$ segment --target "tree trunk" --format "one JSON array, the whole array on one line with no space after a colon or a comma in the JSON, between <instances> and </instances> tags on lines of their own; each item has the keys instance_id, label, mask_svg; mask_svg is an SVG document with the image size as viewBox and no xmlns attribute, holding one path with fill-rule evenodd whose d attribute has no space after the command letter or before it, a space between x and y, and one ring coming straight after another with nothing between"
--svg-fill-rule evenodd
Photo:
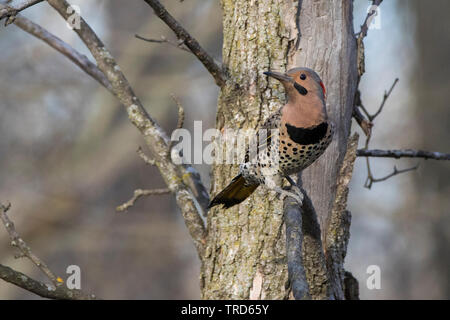
<instances>
[{"instance_id":1,"label":"tree trunk","mask_svg":"<svg viewBox=\"0 0 450 320\"><path fill-rule=\"evenodd\" d=\"M225 71L229 74L229 79L220 92L216 125L218 129L229 128L237 129L256 128L273 112L284 104L285 96L281 84L267 79L263 72L269 70L286 70L296 66L305 66L315 69L323 79L328 92L327 106L330 116L337 128L333 142L319 161L304 172L304 186L310 194L321 221L322 230L326 230L335 197L339 169L345 153L350 128L354 94L357 83L356 56L356 43L353 32L352 19L352 1L307 0L303 1L273 0L222 0L224 41L223 48L223 63ZM273 192L269 192L265 187L259 187L251 197L240 205L227 210L215 208L209 212L205 255L203 261L201 278L202 298L209 299L284 299L289 297L289 292L282 204ZM213 177L211 194L215 195L228 184L238 170L238 165L213 165ZM328 289L319 289L311 292L312 298L330 298ZM336 289L332 297L343 298L343 287ZM337 276L339 282L343 282L342 276ZM322 231L324 239L327 233ZM310 280L314 275L307 275Z\"/></svg>"}]
</instances>

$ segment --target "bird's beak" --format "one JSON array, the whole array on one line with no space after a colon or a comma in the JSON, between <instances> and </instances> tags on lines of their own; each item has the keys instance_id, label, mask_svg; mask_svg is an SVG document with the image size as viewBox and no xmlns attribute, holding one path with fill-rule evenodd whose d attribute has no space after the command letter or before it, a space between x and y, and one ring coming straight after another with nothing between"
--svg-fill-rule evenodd
<instances>
[{"instance_id":1,"label":"bird's beak","mask_svg":"<svg viewBox=\"0 0 450 320\"><path fill-rule=\"evenodd\" d=\"M293 82L293 79L287 75L279 72L266 71L268 72L264 72L264 74L270 77L272 77L278 80L284 82L282 81L289 82Z\"/></svg>"}]
</instances>

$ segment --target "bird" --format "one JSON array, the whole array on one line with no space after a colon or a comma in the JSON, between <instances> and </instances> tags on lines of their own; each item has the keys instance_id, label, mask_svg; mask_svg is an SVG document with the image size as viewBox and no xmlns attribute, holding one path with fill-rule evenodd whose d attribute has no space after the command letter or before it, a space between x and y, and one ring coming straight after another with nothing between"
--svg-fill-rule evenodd
<instances>
[{"instance_id":1,"label":"bird","mask_svg":"<svg viewBox=\"0 0 450 320\"><path fill-rule=\"evenodd\" d=\"M304 67L295 67L284 73L275 71L266 71L264 74L281 82L285 90L286 98L286 104L270 115L252 138L257 147L255 152L247 151L244 162L239 165L239 174L221 191L209 202L208 209L220 204L227 209L239 204L249 197L261 184L284 196L291 196L301 204L304 196L289 176L305 169L321 156L332 141L334 130L334 123L328 119L326 107L326 90L324 84L319 76L314 70ZM281 187L283 177L292 185L290 191L286 190Z\"/></svg>"}]
</instances>

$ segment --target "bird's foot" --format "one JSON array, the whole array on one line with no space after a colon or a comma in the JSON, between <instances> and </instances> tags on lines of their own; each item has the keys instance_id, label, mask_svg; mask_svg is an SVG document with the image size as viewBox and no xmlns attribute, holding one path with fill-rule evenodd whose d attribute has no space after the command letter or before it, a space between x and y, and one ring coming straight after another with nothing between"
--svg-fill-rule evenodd
<instances>
[{"instance_id":1,"label":"bird's foot","mask_svg":"<svg viewBox=\"0 0 450 320\"><path fill-rule=\"evenodd\" d=\"M291 197L292 198L301 206L303 202L304 197L303 194L300 189L296 186L291 186L290 190L285 190L279 187L275 187L274 190L275 191L280 195L280 199L283 200L287 197Z\"/></svg>"}]
</instances>

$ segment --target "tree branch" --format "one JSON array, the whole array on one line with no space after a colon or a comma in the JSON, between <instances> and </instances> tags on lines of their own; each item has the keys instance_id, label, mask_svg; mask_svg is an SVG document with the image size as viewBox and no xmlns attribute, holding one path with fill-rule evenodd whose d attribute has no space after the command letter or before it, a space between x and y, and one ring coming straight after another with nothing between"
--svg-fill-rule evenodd
<instances>
[{"instance_id":1,"label":"tree branch","mask_svg":"<svg viewBox=\"0 0 450 320\"><path fill-rule=\"evenodd\" d=\"M21 2L17 4L13 3L5 5L6 4L0 4L0 20L6 17L7 18L6 25L7 25L14 22L14 18L19 12L28 8L43 1L44 0L27 0Z\"/></svg>"},{"instance_id":2,"label":"tree branch","mask_svg":"<svg viewBox=\"0 0 450 320\"><path fill-rule=\"evenodd\" d=\"M179 40L183 42L190 51L196 56L209 72L213 77L217 85L221 87L225 84L226 78L222 68L217 64L214 60L200 45L197 40L190 35L175 19L165 8L158 0L144 0L148 5L152 7L155 13L175 34Z\"/></svg>"},{"instance_id":3,"label":"tree branch","mask_svg":"<svg viewBox=\"0 0 450 320\"><path fill-rule=\"evenodd\" d=\"M99 70L97 66L93 63L84 55L80 53L66 43L43 28L23 16L17 15L14 24L26 32L43 41L56 50L68 58L80 68L97 81L112 93L113 93L111 84L103 73Z\"/></svg>"},{"instance_id":4,"label":"tree branch","mask_svg":"<svg viewBox=\"0 0 450 320\"><path fill-rule=\"evenodd\" d=\"M385 91L382 101L379 108L374 114L370 114L367 109L363 105L361 100L359 90L356 96L355 106L355 110L359 111L358 107L363 111L369 120L368 121L371 129L373 126L373 122L378 115L382 112L386 102L387 101L399 80L397 77L389 90L390 91ZM372 172L369 157L366 157L367 177L364 186L369 189L371 189L373 183L384 181L388 179L393 176L413 170L417 169L416 167L403 170L398 170L394 166L394 172L391 174L383 178L375 178ZM368 135L366 135L365 147L363 148L366 150L368 149L372 134L372 130L370 130Z\"/></svg>"},{"instance_id":5,"label":"tree branch","mask_svg":"<svg viewBox=\"0 0 450 320\"><path fill-rule=\"evenodd\" d=\"M121 205L117 207L116 208L117 211L124 211L128 209L129 207L133 206L138 199L143 196L156 195L162 195L171 193L171 190L167 188L163 188L165 189L139 189L135 190L132 198L128 201Z\"/></svg>"},{"instance_id":6,"label":"tree branch","mask_svg":"<svg viewBox=\"0 0 450 320\"><path fill-rule=\"evenodd\" d=\"M6 213L10 209L11 205L9 204L5 206L2 204L0 204L0 218L6 229L9 235L11 242L10 241L11 246L18 248L20 250L24 257L26 257L34 264L51 280L55 287L59 286L61 283L53 272L49 269L47 265L34 254L33 253L30 248L25 242L19 235L15 229L14 223L10 220Z\"/></svg>"},{"instance_id":7,"label":"tree branch","mask_svg":"<svg viewBox=\"0 0 450 320\"><path fill-rule=\"evenodd\" d=\"M284 218L286 226L286 252L288 267L288 274L290 286L291 286L294 298L298 300L302 300L311 299L309 292L308 284L302 256L303 237L302 226L302 211L295 199L287 197L284 201Z\"/></svg>"},{"instance_id":8,"label":"tree branch","mask_svg":"<svg viewBox=\"0 0 450 320\"><path fill-rule=\"evenodd\" d=\"M155 166L156 164L154 159L150 159L144 152L141 147L139 147L136 152L147 165Z\"/></svg>"},{"instance_id":9,"label":"tree branch","mask_svg":"<svg viewBox=\"0 0 450 320\"><path fill-rule=\"evenodd\" d=\"M369 11L366 17L362 26L361 25L361 30L359 33L359 38L364 39L362 38L366 37L369 29L370 24L373 18L376 13L376 10L373 10ZM382 0L372 0L372 6L374 6L378 7L384 1Z\"/></svg>"},{"instance_id":10,"label":"tree branch","mask_svg":"<svg viewBox=\"0 0 450 320\"><path fill-rule=\"evenodd\" d=\"M147 112L138 98L134 93L128 81L121 71L115 60L99 38L81 16L80 19L80 28L75 28L74 30L89 49L96 61L99 69L105 74L108 80L112 84L112 89L119 100L125 108L131 121L137 128L143 136L147 145L152 152L156 164L164 180L168 187L175 196L178 206L181 210L187 227L197 249L200 258L202 260L206 234L204 223L196 207L194 198L185 183L183 178L189 179L190 175L187 168L173 164L169 158L168 145L168 138L166 134L156 122ZM69 4L64 0L46 0L64 19L70 18L67 12Z\"/></svg>"},{"instance_id":11,"label":"tree branch","mask_svg":"<svg viewBox=\"0 0 450 320\"><path fill-rule=\"evenodd\" d=\"M352 115L355 119L363 131L366 136L367 137L371 135L373 124L371 121L367 120L365 116L361 113L360 108L364 110L366 110L365 109L362 103L360 90L357 90L355 96L355 102Z\"/></svg>"},{"instance_id":12,"label":"tree branch","mask_svg":"<svg viewBox=\"0 0 450 320\"><path fill-rule=\"evenodd\" d=\"M146 38L136 34L135 37L138 39L151 43L168 44L179 49L187 52L192 53L192 51L190 50L185 46L183 41L180 41L177 43L167 39L163 36L161 36L161 39L156 39Z\"/></svg>"},{"instance_id":13,"label":"tree branch","mask_svg":"<svg viewBox=\"0 0 450 320\"><path fill-rule=\"evenodd\" d=\"M413 167L405 169L400 170L399 171L395 165L392 173L381 178L374 178L371 174L367 179L366 184L365 186L370 189L373 183L375 183L385 181L389 179L394 176L411 171L417 170L419 166L419 164L418 164Z\"/></svg>"},{"instance_id":14,"label":"tree branch","mask_svg":"<svg viewBox=\"0 0 450 320\"><path fill-rule=\"evenodd\" d=\"M358 157L369 157L392 158L398 159L403 158L418 158L447 161L450 161L450 153L433 152L418 150L407 149L403 150L381 150L377 149L371 150L364 149L360 149L356 151Z\"/></svg>"},{"instance_id":15,"label":"tree branch","mask_svg":"<svg viewBox=\"0 0 450 320\"><path fill-rule=\"evenodd\" d=\"M361 105L361 106L369 119L370 122L372 122L382 111L387 100L391 94L399 80L400 79L396 78L390 89L387 92L385 91L382 102L378 110L372 115L369 114L362 104Z\"/></svg>"},{"instance_id":16,"label":"tree branch","mask_svg":"<svg viewBox=\"0 0 450 320\"><path fill-rule=\"evenodd\" d=\"M322 244L320 227L313 204L306 191L302 187L302 177L300 172L297 176L297 185L300 189L303 195L303 201L300 208L295 200L289 197L284 200L284 213L286 228L286 247L289 279L292 289L294 298L299 299L312 299L319 300L328 299L330 294L330 289L324 253Z\"/></svg>"},{"instance_id":17,"label":"tree branch","mask_svg":"<svg viewBox=\"0 0 450 320\"><path fill-rule=\"evenodd\" d=\"M362 76L365 72L365 56L364 39L367 35L368 30L371 22L374 17L376 10L372 10L368 12L360 31L357 35L357 62L358 77L357 82L357 87L359 87L360 80ZM364 108L361 101L360 95L360 91L356 89L355 99L355 103L353 112L353 116L361 127L366 135L370 137L372 124L370 119L366 120L359 110L358 107ZM372 0L372 5L377 7L381 4L383 0Z\"/></svg>"},{"instance_id":18,"label":"tree branch","mask_svg":"<svg viewBox=\"0 0 450 320\"><path fill-rule=\"evenodd\" d=\"M184 122L185 116L184 109L181 103L175 94L171 94L172 99L173 99L176 104L178 108L178 118L177 125L176 129L180 129L184 126ZM169 152L171 152L173 145L174 141L172 139L169 143L168 150L169 148Z\"/></svg>"},{"instance_id":19,"label":"tree branch","mask_svg":"<svg viewBox=\"0 0 450 320\"><path fill-rule=\"evenodd\" d=\"M19 287L44 298L62 300L93 300L98 299L92 294L87 294L80 290L73 289L69 289L62 285L55 288L33 279L22 273L4 265L0 264L0 278L5 281L15 285Z\"/></svg>"},{"instance_id":20,"label":"tree branch","mask_svg":"<svg viewBox=\"0 0 450 320\"><path fill-rule=\"evenodd\" d=\"M0 217L10 237L11 245L18 248L21 252L23 257L27 258L35 264L53 283L53 285L44 284L29 277L22 273L0 264L0 278L6 281L45 298L54 299L82 299L87 300L96 299L95 295L87 294L80 290L71 290L64 286L62 279L56 277L46 264L33 253L30 248L20 236L15 229L14 225L7 215L7 213L11 206L10 204L6 205L6 206L0 203Z\"/></svg>"}]
</instances>

